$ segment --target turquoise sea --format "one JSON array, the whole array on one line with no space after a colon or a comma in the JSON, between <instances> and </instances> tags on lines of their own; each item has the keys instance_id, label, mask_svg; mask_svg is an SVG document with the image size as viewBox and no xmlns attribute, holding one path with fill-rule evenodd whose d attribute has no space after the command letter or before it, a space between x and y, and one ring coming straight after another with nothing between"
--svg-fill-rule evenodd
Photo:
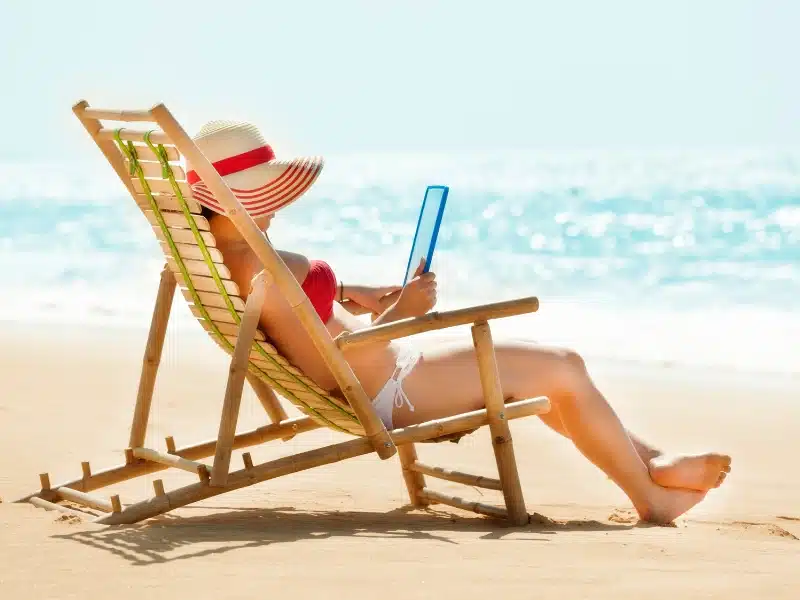
<instances>
[{"instance_id":1,"label":"turquoise sea","mask_svg":"<svg viewBox=\"0 0 800 600\"><path fill-rule=\"evenodd\" d=\"M428 184L449 184L451 190L434 265L440 283L440 309L536 294L542 305L537 315L497 323L497 332L574 345L588 354L628 360L688 363L748 371L800 373L800 150L720 150L623 152L510 152L488 155L394 155L329 157L318 185L275 219L269 235L277 246L328 260L345 281L401 284L423 191ZM4 278L0 308L4 319L109 322L147 328L162 258L149 226L99 153L67 164L0 163L0 264ZM175 311L180 319L192 318L186 309Z\"/></svg>"}]
</instances>

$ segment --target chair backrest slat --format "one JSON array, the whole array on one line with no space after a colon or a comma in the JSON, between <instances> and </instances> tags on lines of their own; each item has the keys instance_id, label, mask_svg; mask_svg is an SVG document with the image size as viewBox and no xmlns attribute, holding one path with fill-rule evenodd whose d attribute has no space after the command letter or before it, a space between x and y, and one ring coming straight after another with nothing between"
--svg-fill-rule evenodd
<instances>
[{"instance_id":1,"label":"chair backrest slat","mask_svg":"<svg viewBox=\"0 0 800 600\"><path fill-rule=\"evenodd\" d=\"M210 323L204 319L198 319L199 323L205 330L211 334L215 334L215 329L222 332L227 337L233 340L234 345L238 337L239 328L238 325L226 322L217 321L213 321ZM258 341L265 341L266 339L265 335L258 329L255 334L255 339Z\"/></svg>"},{"instance_id":2,"label":"chair backrest slat","mask_svg":"<svg viewBox=\"0 0 800 600\"><path fill-rule=\"evenodd\" d=\"M218 293L218 282L213 278L200 275L190 275L191 282L196 290L201 291ZM235 282L229 279L222 279L221 277L220 281L223 287L229 296L240 297L239 287ZM186 282L182 273L179 272L174 275L179 284L188 288L188 282Z\"/></svg>"},{"instance_id":3,"label":"chair backrest slat","mask_svg":"<svg viewBox=\"0 0 800 600\"><path fill-rule=\"evenodd\" d=\"M139 160L137 162L142 169L146 178L160 178L162 175L162 166L159 162ZM175 164L171 166L174 176L177 181L186 181L186 174L184 168L178 164ZM130 169L130 162L126 158L125 163L127 168ZM148 152L152 153L148 147Z\"/></svg>"},{"instance_id":4,"label":"chair backrest slat","mask_svg":"<svg viewBox=\"0 0 800 600\"><path fill-rule=\"evenodd\" d=\"M145 178L145 182L150 189L150 192L157 195L162 195L173 196L175 193L172 182L160 178ZM192 194L188 183L184 181L176 181L184 198L191 198ZM139 178L132 178L133 189L138 193L145 194L144 185Z\"/></svg>"},{"instance_id":5,"label":"chair backrest slat","mask_svg":"<svg viewBox=\"0 0 800 600\"><path fill-rule=\"evenodd\" d=\"M176 248L180 257L187 259L204 260L205 258L199 246L192 244L188 244L176 243ZM224 263L224 259L222 253L217 249L209 246L208 251L211 258L214 263ZM171 249L167 242L162 241L160 242L162 249L166 255L171 255Z\"/></svg>"},{"instance_id":6,"label":"chair backrest slat","mask_svg":"<svg viewBox=\"0 0 800 600\"><path fill-rule=\"evenodd\" d=\"M199 275L210 277L212 276L211 270L209 266L205 261L201 260L183 259L182 264L190 274ZM231 279L231 274L227 267L222 263L215 263L214 266L220 277L227 279ZM165 257L170 268L175 273L181 273L180 269L172 256L170 255Z\"/></svg>"},{"instance_id":7,"label":"chair backrest slat","mask_svg":"<svg viewBox=\"0 0 800 600\"><path fill-rule=\"evenodd\" d=\"M168 228L166 233L158 226L153 226L154 233L159 240L167 243L167 234L175 242L190 245L197 245L196 237L193 231L189 229ZM211 233L206 231L199 231L198 234L209 248L215 247L216 240Z\"/></svg>"},{"instance_id":8,"label":"chair backrest slat","mask_svg":"<svg viewBox=\"0 0 800 600\"><path fill-rule=\"evenodd\" d=\"M144 143L134 143L133 145L139 162L149 162L160 165L159 157ZM163 147L165 151L168 161L177 165L181 159L181 156L178 150L174 145L164 144ZM123 160L127 163L127 158L123 156Z\"/></svg>"},{"instance_id":9,"label":"chair backrest slat","mask_svg":"<svg viewBox=\"0 0 800 600\"><path fill-rule=\"evenodd\" d=\"M205 311L214 322L219 322L237 324L237 320L233 316L228 309L222 309L205 305ZM189 309L196 318L201 319L205 318L202 311L193 304L189 304ZM239 322L244 313L237 311Z\"/></svg>"},{"instance_id":10,"label":"chair backrest slat","mask_svg":"<svg viewBox=\"0 0 800 600\"><path fill-rule=\"evenodd\" d=\"M228 309L228 304L225 297L216 292L206 292L197 290L195 291L203 306L208 306L225 309ZM229 296L228 297L236 311L243 312L245 307L245 301L237 296ZM194 304L194 299L191 293L185 285L180 285L182 294L187 301Z\"/></svg>"},{"instance_id":11,"label":"chair backrest slat","mask_svg":"<svg viewBox=\"0 0 800 600\"><path fill-rule=\"evenodd\" d=\"M191 230L185 216L182 212L172 211L167 211L162 208L160 212L163 219L166 225L171 228ZM201 231L210 231L210 224L203 216L195 216L193 219L197 229ZM157 227L160 226L158 219L153 211L145 208L143 212L150 224Z\"/></svg>"},{"instance_id":12,"label":"chair backrest slat","mask_svg":"<svg viewBox=\"0 0 800 600\"><path fill-rule=\"evenodd\" d=\"M182 206L178 198L173 195L154 195L153 198L160 210L165 211L177 212L182 214ZM151 200L146 194L134 194L134 198L138 206L143 210L151 210ZM199 203L191 199L186 199L185 202L189 211L193 214L199 215L202 211Z\"/></svg>"}]
</instances>

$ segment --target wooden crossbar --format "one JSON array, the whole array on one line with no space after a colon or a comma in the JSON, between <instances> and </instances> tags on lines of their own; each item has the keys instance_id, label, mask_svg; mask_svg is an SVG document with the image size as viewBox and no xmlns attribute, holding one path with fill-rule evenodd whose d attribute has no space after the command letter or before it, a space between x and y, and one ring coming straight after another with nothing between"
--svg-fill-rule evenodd
<instances>
[{"instance_id":1,"label":"wooden crossbar","mask_svg":"<svg viewBox=\"0 0 800 600\"><path fill-rule=\"evenodd\" d=\"M108 120L128 122L155 122L154 118L149 110L115 110L96 108L85 108L82 114L87 118L101 120Z\"/></svg>"},{"instance_id":2,"label":"wooden crossbar","mask_svg":"<svg viewBox=\"0 0 800 600\"><path fill-rule=\"evenodd\" d=\"M69 515L83 519L90 519L97 516L96 515L75 510L63 505L57 504L36 496L29 498L29 502L35 506L50 511L57 511Z\"/></svg>"},{"instance_id":3,"label":"wooden crossbar","mask_svg":"<svg viewBox=\"0 0 800 600\"><path fill-rule=\"evenodd\" d=\"M148 130L143 130L123 129L119 134L120 139L127 141L144 142L144 137ZM150 136L150 141L154 144L172 144L174 143L165 133L158 131L153 131ZM116 140L116 129L108 128L101 128L97 133L97 138L101 140L113 141Z\"/></svg>"},{"instance_id":4,"label":"wooden crossbar","mask_svg":"<svg viewBox=\"0 0 800 600\"><path fill-rule=\"evenodd\" d=\"M409 467L412 471L440 479L487 489L498 490L502 490L502 485L499 479L491 478L428 465L417 461Z\"/></svg>"},{"instance_id":5,"label":"wooden crossbar","mask_svg":"<svg viewBox=\"0 0 800 600\"><path fill-rule=\"evenodd\" d=\"M81 505L108 513L115 512L111 500L107 500L76 490L69 488L60 488L53 491L56 495L63 500L71 501Z\"/></svg>"},{"instance_id":6,"label":"wooden crossbar","mask_svg":"<svg viewBox=\"0 0 800 600\"><path fill-rule=\"evenodd\" d=\"M538 311L539 304L538 297L529 297L443 312L432 312L422 316L399 320L391 323L340 334L335 341L339 348L344 349L369 343L388 341L431 331L493 319L509 317Z\"/></svg>"},{"instance_id":7,"label":"wooden crossbar","mask_svg":"<svg viewBox=\"0 0 800 600\"><path fill-rule=\"evenodd\" d=\"M172 454L160 452L149 448L140 447L132 449L133 455L138 458L161 464L197 474L203 480L208 479L209 475L209 470L208 466L202 463L186 459Z\"/></svg>"},{"instance_id":8,"label":"wooden crossbar","mask_svg":"<svg viewBox=\"0 0 800 600\"><path fill-rule=\"evenodd\" d=\"M447 495L441 493L427 488L424 488L420 493L421 497L431 503L440 503L492 517L505 519L509 517L507 509L474 501L468 501L461 498ZM529 521L526 514L525 524Z\"/></svg>"}]
</instances>

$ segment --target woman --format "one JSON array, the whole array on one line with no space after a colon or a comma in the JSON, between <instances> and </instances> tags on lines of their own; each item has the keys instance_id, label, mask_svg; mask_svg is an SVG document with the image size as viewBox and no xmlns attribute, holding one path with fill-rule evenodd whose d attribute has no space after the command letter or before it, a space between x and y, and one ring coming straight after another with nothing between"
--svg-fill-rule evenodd
<instances>
[{"instance_id":1,"label":"woman","mask_svg":"<svg viewBox=\"0 0 800 600\"><path fill-rule=\"evenodd\" d=\"M730 457L715 453L687 456L669 456L627 431L591 378L581 357L572 350L545 347L525 341L495 343L495 349L502 388L509 401L539 396L550 397L552 410L539 418L570 441L627 494L642 520L667 524L702 500L710 489L720 486L730 469ZM345 356L388 430L482 408L484 404L476 357L470 339L423 350L403 351L393 342L370 344L348 351ZM216 121L205 125L194 139L263 231L270 229L274 213L300 197L315 181L323 165L320 159L275 160L274 154L255 127L244 123ZM328 264L289 251L277 251L305 291L331 335L426 314L436 304L436 279L433 273L419 274L401 289L339 283ZM336 391L337 383L311 340L276 286L268 287L259 325L283 354L325 390ZM212 232L235 281L244 294L262 265L198 176L192 170L187 174L195 199L203 205ZM347 298L379 315L368 326L341 306ZM400 293L384 311L381 303L392 290Z\"/></svg>"}]
</instances>

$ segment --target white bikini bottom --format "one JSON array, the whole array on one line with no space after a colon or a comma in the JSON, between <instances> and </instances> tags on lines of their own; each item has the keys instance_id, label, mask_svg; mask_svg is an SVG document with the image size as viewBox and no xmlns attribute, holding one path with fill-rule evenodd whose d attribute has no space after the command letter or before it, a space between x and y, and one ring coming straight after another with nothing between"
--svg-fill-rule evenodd
<instances>
[{"instance_id":1,"label":"white bikini bottom","mask_svg":"<svg viewBox=\"0 0 800 600\"><path fill-rule=\"evenodd\" d=\"M402 387L403 380L413 369L422 357L422 353L418 351L407 351L398 357L395 371L372 401L373 406L387 430L391 431L393 427L393 411L395 407L401 408L405 402L411 411L415 410Z\"/></svg>"}]
</instances>

